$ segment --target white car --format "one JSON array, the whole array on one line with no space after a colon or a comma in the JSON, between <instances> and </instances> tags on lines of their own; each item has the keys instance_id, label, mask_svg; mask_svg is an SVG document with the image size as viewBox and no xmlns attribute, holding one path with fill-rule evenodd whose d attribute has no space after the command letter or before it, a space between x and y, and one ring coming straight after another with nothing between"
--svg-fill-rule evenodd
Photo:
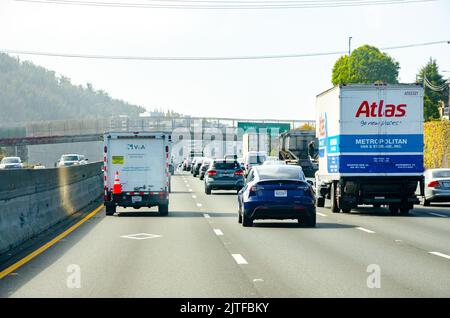
<instances>
[{"instance_id":1,"label":"white car","mask_svg":"<svg viewBox=\"0 0 450 318\"><path fill-rule=\"evenodd\" d=\"M265 161L264 161L263 165L286 165L286 162L285 161L277 160L267 160Z\"/></svg>"},{"instance_id":2,"label":"white car","mask_svg":"<svg viewBox=\"0 0 450 318\"><path fill-rule=\"evenodd\" d=\"M279 159L278 157L274 156L268 156L266 160L263 163L263 165L286 165L286 162Z\"/></svg>"},{"instance_id":3,"label":"white car","mask_svg":"<svg viewBox=\"0 0 450 318\"><path fill-rule=\"evenodd\" d=\"M57 167L64 167L78 165L82 165L87 163L87 159L82 155L76 154L65 154L61 156L57 163Z\"/></svg>"},{"instance_id":4,"label":"white car","mask_svg":"<svg viewBox=\"0 0 450 318\"><path fill-rule=\"evenodd\" d=\"M262 152L250 151L244 157L244 161L245 175L247 175L251 169L251 168L255 166L262 165L267 158L267 154L266 152Z\"/></svg>"},{"instance_id":5,"label":"white car","mask_svg":"<svg viewBox=\"0 0 450 318\"><path fill-rule=\"evenodd\" d=\"M20 157L6 157L2 159L0 163L0 169L19 169L23 168L23 164Z\"/></svg>"},{"instance_id":6,"label":"white car","mask_svg":"<svg viewBox=\"0 0 450 318\"><path fill-rule=\"evenodd\" d=\"M429 206L431 202L450 202L450 168L441 168L437 169L429 169L425 171L425 187L423 205L425 206Z\"/></svg>"}]
</instances>

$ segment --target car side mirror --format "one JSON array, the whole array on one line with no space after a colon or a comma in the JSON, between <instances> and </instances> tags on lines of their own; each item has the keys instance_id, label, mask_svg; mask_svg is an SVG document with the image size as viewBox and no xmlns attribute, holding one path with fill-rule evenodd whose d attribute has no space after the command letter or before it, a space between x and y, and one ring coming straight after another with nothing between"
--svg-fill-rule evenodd
<instances>
[{"instance_id":1,"label":"car side mirror","mask_svg":"<svg viewBox=\"0 0 450 318\"><path fill-rule=\"evenodd\" d=\"M307 183L312 187L314 187L314 182L311 180L307 180Z\"/></svg>"}]
</instances>

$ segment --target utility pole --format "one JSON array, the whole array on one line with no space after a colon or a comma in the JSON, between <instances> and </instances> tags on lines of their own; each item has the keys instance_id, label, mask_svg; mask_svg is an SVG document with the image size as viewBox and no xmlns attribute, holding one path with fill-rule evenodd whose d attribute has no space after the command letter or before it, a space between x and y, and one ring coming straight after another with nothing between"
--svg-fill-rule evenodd
<instances>
[{"instance_id":1,"label":"utility pole","mask_svg":"<svg viewBox=\"0 0 450 318\"><path fill-rule=\"evenodd\" d=\"M350 35L348 45L348 54L350 58L351 50L351 42L352 38Z\"/></svg>"}]
</instances>

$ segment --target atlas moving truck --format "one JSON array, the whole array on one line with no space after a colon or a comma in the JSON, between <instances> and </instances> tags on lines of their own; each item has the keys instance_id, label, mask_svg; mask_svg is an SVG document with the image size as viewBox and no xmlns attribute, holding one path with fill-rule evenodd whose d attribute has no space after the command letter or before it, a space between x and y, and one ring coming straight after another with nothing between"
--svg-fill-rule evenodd
<instances>
[{"instance_id":1,"label":"atlas moving truck","mask_svg":"<svg viewBox=\"0 0 450 318\"><path fill-rule=\"evenodd\" d=\"M106 132L104 136L104 203L107 215L113 215L116 211L116 206L136 208L158 206L158 210L161 215L168 215L170 184L170 174L169 167L171 155L171 135L166 133L154 132Z\"/></svg>"},{"instance_id":2,"label":"atlas moving truck","mask_svg":"<svg viewBox=\"0 0 450 318\"><path fill-rule=\"evenodd\" d=\"M362 85L353 84L337 86L317 96L316 103L316 135L319 141L319 169L316 173L316 205L323 208L326 197L331 200L331 208L333 212L349 212L358 205L369 204L378 207L382 205L388 206L391 214L408 214L415 204L420 202L415 193L418 184L423 195L423 87L415 84L381 85Z\"/></svg>"}]
</instances>

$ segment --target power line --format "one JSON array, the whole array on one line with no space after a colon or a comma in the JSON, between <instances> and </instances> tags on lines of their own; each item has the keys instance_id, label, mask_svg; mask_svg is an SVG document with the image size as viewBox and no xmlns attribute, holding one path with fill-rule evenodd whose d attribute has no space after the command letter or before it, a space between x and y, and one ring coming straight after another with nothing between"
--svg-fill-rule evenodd
<instances>
[{"instance_id":1,"label":"power line","mask_svg":"<svg viewBox=\"0 0 450 318\"><path fill-rule=\"evenodd\" d=\"M3 49L0 48L0 52L11 54L31 55L57 57L70 58L102 59L115 60L131 60L154 61L216 61L239 60L253 60L276 59L312 57L347 54L347 51L335 51L327 52L305 53L285 54L273 55L264 55L242 56L199 56L195 57L171 56L133 56L111 55L85 54L48 52L23 50ZM430 42L410 44L380 48L380 50L391 50L435 45L442 44L450 44L450 41L433 41L435 42Z\"/></svg>"},{"instance_id":2,"label":"power line","mask_svg":"<svg viewBox=\"0 0 450 318\"><path fill-rule=\"evenodd\" d=\"M434 2L439 0L357 0L323 1L319 2L305 1L282 1L278 2L274 1L260 2L257 1L253 3L241 1L229 2L232 4L226 4L225 1L215 4L216 1L210 1L204 0L204 2L196 1L181 1L174 0L168 4L163 1L154 0L153 3L136 3L114 2L91 1L51 0L14 0L19 2L65 5L71 5L97 7L135 8L183 9L217 10L266 9L297 9L320 8L350 7L367 6L404 4L413 3Z\"/></svg>"},{"instance_id":3,"label":"power line","mask_svg":"<svg viewBox=\"0 0 450 318\"><path fill-rule=\"evenodd\" d=\"M426 86L432 90L437 92L441 92L448 88L448 83L444 82L441 86L438 86L434 85L424 74L424 86Z\"/></svg>"}]
</instances>

